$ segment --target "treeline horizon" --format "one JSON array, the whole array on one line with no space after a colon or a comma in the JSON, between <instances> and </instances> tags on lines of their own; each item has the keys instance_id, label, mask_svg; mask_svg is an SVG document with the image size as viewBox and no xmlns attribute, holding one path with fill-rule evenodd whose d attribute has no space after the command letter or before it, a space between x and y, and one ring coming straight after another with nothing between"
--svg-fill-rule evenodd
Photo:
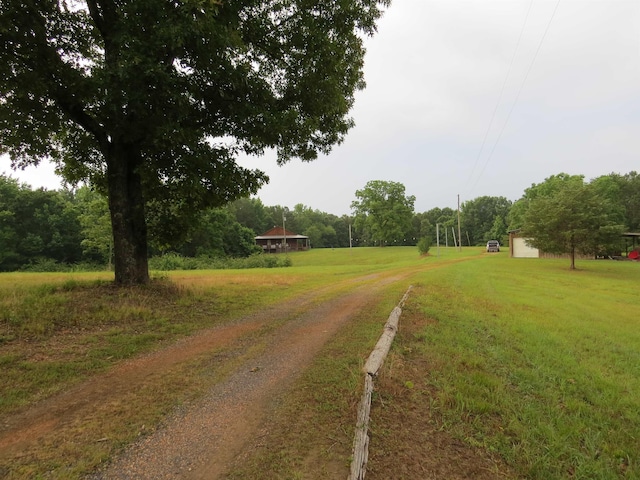
<instances>
[{"instance_id":1,"label":"treeline horizon","mask_svg":"<svg viewBox=\"0 0 640 480\"><path fill-rule=\"evenodd\" d=\"M413 212L410 226L385 241L378 240L365 228L356 228L355 215L334 215L299 203L291 209L282 205L267 206L257 197L239 199L223 207L206 209L187 224L176 217L169 224L163 215L157 214L153 204L147 205L147 220L149 232L149 257L161 257L170 254L186 257L231 258L248 257L262 252L253 239L277 225L289 231L309 237L311 248L335 248L389 245L415 246L422 239L435 246L439 232L441 245L457 244L458 211L451 208L436 207L424 212ZM75 265L80 269L108 268L113 254L110 217L106 197L86 186L70 189L36 189L4 174L0 176L0 271L32 270L37 271L57 270L62 265ZM508 231L521 227L522 212L533 196L543 193L547 185L568 178L584 178L561 173L525 190L522 198L513 202L502 196L482 196L462 203L460 214L461 245L466 246L484 245L489 240L498 240L502 245L507 243ZM640 231L640 176L634 171L623 175L612 173L592 180L602 194L615 203L624 213L625 228L629 231Z\"/></svg>"}]
</instances>

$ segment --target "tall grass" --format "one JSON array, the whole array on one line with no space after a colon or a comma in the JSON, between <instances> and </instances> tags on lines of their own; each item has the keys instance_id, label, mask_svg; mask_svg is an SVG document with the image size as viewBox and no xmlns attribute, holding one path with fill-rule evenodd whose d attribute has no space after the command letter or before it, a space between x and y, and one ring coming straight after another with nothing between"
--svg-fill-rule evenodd
<instances>
[{"instance_id":1,"label":"tall grass","mask_svg":"<svg viewBox=\"0 0 640 480\"><path fill-rule=\"evenodd\" d=\"M60 390L78 380L108 367L116 362L156 348L167 342L275 303L285 301L306 291L328 287L328 296L350 287L338 281L380 269L379 263L386 261L386 268L419 260L415 248L391 248L387 249L364 249L355 256L344 250L310 252L278 258L279 264L300 263L296 267L211 270L192 270L165 272L149 286L132 288L117 288L111 284L112 274L108 272L82 273L0 273L0 363L5 381L0 385L0 413L9 412ZM358 264L351 264L354 257L359 259Z\"/></svg>"}]
</instances>

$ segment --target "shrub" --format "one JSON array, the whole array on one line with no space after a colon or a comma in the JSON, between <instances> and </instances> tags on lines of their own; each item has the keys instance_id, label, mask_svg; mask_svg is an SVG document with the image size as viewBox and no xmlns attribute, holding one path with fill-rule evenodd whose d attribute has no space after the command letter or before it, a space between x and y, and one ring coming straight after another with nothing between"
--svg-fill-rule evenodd
<instances>
[{"instance_id":1,"label":"shrub","mask_svg":"<svg viewBox=\"0 0 640 480\"><path fill-rule=\"evenodd\" d=\"M417 246L420 253L420 254L424 255L428 253L430 249L431 243L429 239L425 237L422 237L418 242Z\"/></svg>"},{"instance_id":2,"label":"shrub","mask_svg":"<svg viewBox=\"0 0 640 480\"><path fill-rule=\"evenodd\" d=\"M236 269L259 268L275 268L291 266L292 262L288 256L274 255L267 255L260 253L243 258L219 257L210 257L206 256L192 257L184 257L175 253L168 253L159 257L152 257L149 261L149 266L150 270L159 271L184 270L207 269Z\"/></svg>"}]
</instances>

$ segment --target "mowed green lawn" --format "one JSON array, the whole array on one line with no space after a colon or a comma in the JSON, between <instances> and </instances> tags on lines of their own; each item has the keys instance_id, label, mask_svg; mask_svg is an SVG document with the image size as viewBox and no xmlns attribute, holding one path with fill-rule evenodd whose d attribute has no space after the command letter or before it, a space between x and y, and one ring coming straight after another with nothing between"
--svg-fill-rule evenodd
<instances>
[{"instance_id":1,"label":"mowed green lawn","mask_svg":"<svg viewBox=\"0 0 640 480\"><path fill-rule=\"evenodd\" d=\"M499 453L519 474L529 478L640 478L640 263L603 261L578 261L578 271L569 271L568 260L513 259L503 253L416 275L419 285L410 302L429 322L421 331L419 341L410 341L433 368L421 379L431 387L423 400L440 414L441 426L471 444Z\"/></svg>"},{"instance_id":2,"label":"mowed green lawn","mask_svg":"<svg viewBox=\"0 0 640 480\"><path fill-rule=\"evenodd\" d=\"M0 415L6 415L122 360L165 345L177 338L312 289L326 288L328 296L347 291L350 279L399 272L407 279L389 287L385 296L328 346L315 363L325 369L321 376L314 368L298 383L300 395L293 393L288 401L302 404L317 436L352 417L334 397L322 399L322 392L356 394L353 380L361 378L357 367L370 351L389 311L410 283L416 285L405 308L420 324L412 335L402 335L402 321L392 354L430 367L405 380L418 409L430 410L438 422L438 427L478 449L497 454L522 478L640 478L640 263L583 260L570 272L568 260L509 259L507 253L487 254L480 248L431 250L429 257L419 257L416 247L321 250L292 254L293 267L269 270L172 272L152 288L118 292L103 283L109 275L0 274L0 367L3 377L12 379L0 386ZM277 471L282 479L304 475L304 461L293 461L285 468L256 453L256 471ZM278 458L303 459L309 442L292 442L283 445ZM304 383L313 381L317 408L310 408ZM47 364L46 351L54 352ZM339 371L326 372L327 364ZM252 460L245 462L250 472Z\"/></svg>"}]
</instances>

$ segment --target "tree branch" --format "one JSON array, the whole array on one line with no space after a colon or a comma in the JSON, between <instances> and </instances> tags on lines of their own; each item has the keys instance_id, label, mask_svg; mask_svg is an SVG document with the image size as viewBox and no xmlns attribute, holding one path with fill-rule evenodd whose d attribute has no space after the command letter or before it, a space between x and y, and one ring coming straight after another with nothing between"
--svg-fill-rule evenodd
<instances>
[{"instance_id":1,"label":"tree branch","mask_svg":"<svg viewBox=\"0 0 640 480\"><path fill-rule=\"evenodd\" d=\"M89 11L90 15L101 34L104 38L106 34L105 29L104 20L99 7L97 1L93 0L87 0L87 4Z\"/></svg>"},{"instance_id":2,"label":"tree branch","mask_svg":"<svg viewBox=\"0 0 640 480\"><path fill-rule=\"evenodd\" d=\"M81 84L84 80L81 74L63 61L56 49L47 40L46 22L38 8L32 8L32 31L35 38L34 46L42 64L46 66L43 70L43 80L47 83L51 97L65 114L74 122L93 135L98 142L101 150L105 152L109 145L108 138L103 126L92 116L86 112L84 104L72 93L74 85Z\"/></svg>"}]
</instances>

